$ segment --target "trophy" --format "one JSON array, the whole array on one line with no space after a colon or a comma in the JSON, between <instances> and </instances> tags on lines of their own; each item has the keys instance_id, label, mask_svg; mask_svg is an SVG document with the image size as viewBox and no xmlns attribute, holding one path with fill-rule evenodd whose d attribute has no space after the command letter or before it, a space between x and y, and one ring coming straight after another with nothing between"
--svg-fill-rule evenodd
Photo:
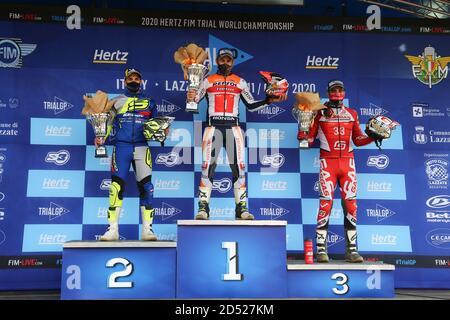
<instances>
[{"instance_id":1,"label":"trophy","mask_svg":"<svg viewBox=\"0 0 450 320\"><path fill-rule=\"evenodd\" d=\"M195 44L191 43L185 47L180 47L174 54L174 58L175 62L180 64L184 74L184 79L188 81L188 90L199 90L200 86L208 72L209 72L209 68L202 64L208 59L208 53L204 49L200 47ZM198 113L198 104L194 101L188 101L186 104L186 111L196 113Z\"/></svg>"},{"instance_id":2,"label":"trophy","mask_svg":"<svg viewBox=\"0 0 450 320\"><path fill-rule=\"evenodd\" d=\"M307 137L308 134L315 115L318 110L326 108L323 104L320 103L320 98L318 94L319 93L303 92L296 94L296 101L293 107L292 112L293 116L298 122L298 128L299 132L303 132L304 138L299 140L299 149L309 149L309 143Z\"/></svg>"},{"instance_id":3,"label":"trophy","mask_svg":"<svg viewBox=\"0 0 450 320\"><path fill-rule=\"evenodd\" d=\"M89 96L82 96L85 101L85 105L82 111L88 121L92 125L96 138L102 138L103 143L107 134L107 130L108 126L111 122L113 117L109 111L114 103L108 100L107 94L101 91L97 91L93 97ZM96 148L95 153L95 158L103 158L108 156L107 151L105 146L101 145Z\"/></svg>"}]
</instances>

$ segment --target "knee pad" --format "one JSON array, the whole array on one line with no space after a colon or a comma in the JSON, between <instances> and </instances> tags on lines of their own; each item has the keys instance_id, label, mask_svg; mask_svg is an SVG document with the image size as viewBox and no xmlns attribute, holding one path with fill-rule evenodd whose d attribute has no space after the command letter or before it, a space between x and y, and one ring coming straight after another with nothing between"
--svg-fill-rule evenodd
<instances>
[{"instance_id":1,"label":"knee pad","mask_svg":"<svg viewBox=\"0 0 450 320\"><path fill-rule=\"evenodd\" d=\"M333 201L331 200L325 200L321 199L319 203L319 209L317 217L317 229L328 229L329 219L333 203Z\"/></svg>"},{"instance_id":2,"label":"knee pad","mask_svg":"<svg viewBox=\"0 0 450 320\"><path fill-rule=\"evenodd\" d=\"M112 180L111 185L109 191L109 204L110 208L119 207L123 206L122 205L123 197L123 194L125 183L126 182L119 177L117 176L112 176Z\"/></svg>"},{"instance_id":3,"label":"knee pad","mask_svg":"<svg viewBox=\"0 0 450 320\"><path fill-rule=\"evenodd\" d=\"M140 204L142 206L151 207L153 198L154 188L153 184L151 182L151 176L148 176L143 179L137 183L138 189L139 190Z\"/></svg>"},{"instance_id":4,"label":"knee pad","mask_svg":"<svg viewBox=\"0 0 450 320\"><path fill-rule=\"evenodd\" d=\"M356 199L347 199L343 200L343 205L345 218L344 219L344 228L347 230L352 230L356 229L356 225L357 219L356 217L357 209Z\"/></svg>"}]
</instances>

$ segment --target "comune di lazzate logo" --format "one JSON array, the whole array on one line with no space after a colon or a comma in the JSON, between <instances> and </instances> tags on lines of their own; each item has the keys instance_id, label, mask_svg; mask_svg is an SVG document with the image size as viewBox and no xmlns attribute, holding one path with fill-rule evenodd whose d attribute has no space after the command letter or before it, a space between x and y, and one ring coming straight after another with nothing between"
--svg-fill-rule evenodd
<instances>
[{"instance_id":1,"label":"comune di lazzate logo","mask_svg":"<svg viewBox=\"0 0 450 320\"><path fill-rule=\"evenodd\" d=\"M37 45L35 44L27 44L23 43L21 39L15 38L0 38L0 67L11 68L22 68L22 57L28 55L34 51Z\"/></svg>"}]
</instances>

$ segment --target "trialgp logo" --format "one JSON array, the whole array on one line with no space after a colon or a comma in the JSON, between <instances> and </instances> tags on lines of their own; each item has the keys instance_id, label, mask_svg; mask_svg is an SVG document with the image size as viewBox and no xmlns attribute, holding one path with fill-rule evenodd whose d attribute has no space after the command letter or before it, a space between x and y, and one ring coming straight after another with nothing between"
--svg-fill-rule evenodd
<instances>
[{"instance_id":1,"label":"trialgp logo","mask_svg":"<svg viewBox=\"0 0 450 320\"><path fill-rule=\"evenodd\" d=\"M414 77L422 83L426 85L430 88L432 88L432 86L437 84L447 77L448 73L448 67L447 65L450 61L450 57L442 57L437 54L435 48L429 46L424 49L422 54L417 56L405 55L406 58L411 62L412 66L412 72Z\"/></svg>"},{"instance_id":2,"label":"trialgp logo","mask_svg":"<svg viewBox=\"0 0 450 320\"><path fill-rule=\"evenodd\" d=\"M21 39L15 38L0 38L0 67L11 68L22 68L22 57L28 55L34 51L37 45L35 44L27 44L23 43Z\"/></svg>"}]
</instances>

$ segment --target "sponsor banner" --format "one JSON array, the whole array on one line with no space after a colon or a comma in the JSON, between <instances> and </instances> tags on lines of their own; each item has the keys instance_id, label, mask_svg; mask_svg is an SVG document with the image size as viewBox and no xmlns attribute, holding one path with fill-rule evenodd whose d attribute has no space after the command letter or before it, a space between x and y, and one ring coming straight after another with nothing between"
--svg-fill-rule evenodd
<instances>
[{"instance_id":1,"label":"sponsor banner","mask_svg":"<svg viewBox=\"0 0 450 320\"><path fill-rule=\"evenodd\" d=\"M85 197L83 200L83 224L91 224L89 225L98 224L105 225L109 222L107 220L108 215L109 199L106 197L102 198L98 197ZM131 224L138 224L140 219L139 198L124 197L123 202L123 206L120 214L119 221L120 225Z\"/></svg>"},{"instance_id":2,"label":"sponsor banner","mask_svg":"<svg viewBox=\"0 0 450 320\"><path fill-rule=\"evenodd\" d=\"M154 186L154 198L194 198L194 172L172 172L160 171L162 172L155 171L152 175L152 182Z\"/></svg>"},{"instance_id":3,"label":"sponsor banner","mask_svg":"<svg viewBox=\"0 0 450 320\"><path fill-rule=\"evenodd\" d=\"M297 137L298 125L290 123L262 123L248 122L247 127L246 134L249 148L269 148L273 149L282 148L298 148L298 142Z\"/></svg>"},{"instance_id":4,"label":"sponsor banner","mask_svg":"<svg viewBox=\"0 0 450 320\"><path fill-rule=\"evenodd\" d=\"M42 224L24 224L24 232L22 248L22 252L61 252L63 243L72 240L82 240L82 225L78 224L60 224L56 225Z\"/></svg>"},{"instance_id":5,"label":"sponsor banner","mask_svg":"<svg viewBox=\"0 0 450 320\"><path fill-rule=\"evenodd\" d=\"M0 269L30 269L53 268L60 268L61 266L62 259L61 255L21 255L19 256L0 256Z\"/></svg>"},{"instance_id":6,"label":"sponsor banner","mask_svg":"<svg viewBox=\"0 0 450 320\"><path fill-rule=\"evenodd\" d=\"M85 171L69 170L29 170L28 174L27 195L29 197L84 197Z\"/></svg>"},{"instance_id":7,"label":"sponsor banner","mask_svg":"<svg viewBox=\"0 0 450 320\"><path fill-rule=\"evenodd\" d=\"M168 199L162 198L156 198L152 201L152 205L155 210L153 224L168 224L175 223L179 220L186 220L193 219L194 215L194 200L187 198L172 198Z\"/></svg>"},{"instance_id":8,"label":"sponsor banner","mask_svg":"<svg viewBox=\"0 0 450 320\"><path fill-rule=\"evenodd\" d=\"M450 229L448 228L438 228L436 229L430 230L426 235L426 240L429 245L434 247L435 248L449 251L450 249Z\"/></svg>"},{"instance_id":9,"label":"sponsor banner","mask_svg":"<svg viewBox=\"0 0 450 320\"><path fill-rule=\"evenodd\" d=\"M358 187L357 196L360 199L375 199L398 200L406 200L405 179L403 174L365 174L357 174Z\"/></svg>"},{"instance_id":10,"label":"sponsor banner","mask_svg":"<svg viewBox=\"0 0 450 320\"><path fill-rule=\"evenodd\" d=\"M276 198L299 199L301 190L299 173L281 173L274 175L262 175L258 173L249 172L248 175L248 179L250 182L248 186L249 198Z\"/></svg>"},{"instance_id":11,"label":"sponsor banner","mask_svg":"<svg viewBox=\"0 0 450 320\"><path fill-rule=\"evenodd\" d=\"M362 225L358 225L358 247L360 251L365 251L372 252L370 251L391 252L412 252L410 230L409 226L390 226Z\"/></svg>"},{"instance_id":12,"label":"sponsor banner","mask_svg":"<svg viewBox=\"0 0 450 320\"><path fill-rule=\"evenodd\" d=\"M31 118L30 139L30 144L57 145L86 145L86 121L78 119L62 119L40 118Z\"/></svg>"},{"instance_id":13,"label":"sponsor banner","mask_svg":"<svg viewBox=\"0 0 450 320\"><path fill-rule=\"evenodd\" d=\"M278 172L298 172L299 164L298 151L294 149L266 149L248 148L248 161L249 165L248 167L250 172L259 172L262 174L278 174Z\"/></svg>"},{"instance_id":14,"label":"sponsor banner","mask_svg":"<svg viewBox=\"0 0 450 320\"><path fill-rule=\"evenodd\" d=\"M317 217L319 210L319 198L315 199L301 199L302 207L302 218L303 224L317 225ZM333 205L330 213L329 224L332 225L343 225L344 221L344 216L342 207L341 200L333 200Z\"/></svg>"},{"instance_id":15,"label":"sponsor banner","mask_svg":"<svg viewBox=\"0 0 450 320\"><path fill-rule=\"evenodd\" d=\"M249 200L249 208L250 212L254 215L256 220L284 220L291 224L300 223L302 222L301 217L299 213L302 207L300 199L274 199L258 198L254 198Z\"/></svg>"},{"instance_id":16,"label":"sponsor banner","mask_svg":"<svg viewBox=\"0 0 450 320\"><path fill-rule=\"evenodd\" d=\"M38 223L59 224L82 223L82 209L83 211L82 202L83 204L82 198L70 198L60 197L56 198L48 197L46 198L35 197L31 198L28 198L23 205L26 206L25 215L23 219L25 223Z\"/></svg>"}]
</instances>

